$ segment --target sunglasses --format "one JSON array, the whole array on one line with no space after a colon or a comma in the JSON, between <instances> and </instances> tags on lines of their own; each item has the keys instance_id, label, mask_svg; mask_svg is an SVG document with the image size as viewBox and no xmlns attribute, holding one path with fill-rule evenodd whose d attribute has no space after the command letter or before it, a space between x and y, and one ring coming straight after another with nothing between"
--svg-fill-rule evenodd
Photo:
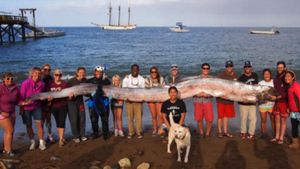
<instances>
[{"instance_id":1,"label":"sunglasses","mask_svg":"<svg viewBox=\"0 0 300 169\"><path fill-rule=\"evenodd\" d=\"M226 68L232 68L234 66L226 66Z\"/></svg>"},{"instance_id":2,"label":"sunglasses","mask_svg":"<svg viewBox=\"0 0 300 169\"><path fill-rule=\"evenodd\" d=\"M201 68L204 70L210 70L210 68L206 67Z\"/></svg>"},{"instance_id":3,"label":"sunglasses","mask_svg":"<svg viewBox=\"0 0 300 169\"><path fill-rule=\"evenodd\" d=\"M8 81L11 80L12 82L13 78L14 77L8 77L4 79Z\"/></svg>"},{"instance_id":4,"label":"sunglasses","mask_svg":"<svg viewBox=\"0 0 300 169\"><path fill-rule=\"evenodd\" d=\"M157 71L152 71L149 73L157 73Z\"/></svg>"},{"instance_id":5,"label":"sunglasses","mask_svg":"<svg viewBox=\"0 0 300 169\"><path fill-rule=\"evenodd\" d=\"M244 66L244 68L252 68L252 66Z\"/></svg>"},{"instance_id":6,"label":"sunglasses","mask_svg":"<svg viewBox=\"0 0 300 169\"><path fill-rule=\"evenodd\" d=\"M42 70L47 71L51 71L51 69L45 68Z\"/></svg>"},{"instance_id":7,"label":"sunglasses","mask_svg":"<svg viewBox=\"0 0 300 169\"><path fill-rule=\"evenodd\" d=\"M63 75L61 74L54 74L54 76L61 77Z\"/></svg>"}]
</instances>

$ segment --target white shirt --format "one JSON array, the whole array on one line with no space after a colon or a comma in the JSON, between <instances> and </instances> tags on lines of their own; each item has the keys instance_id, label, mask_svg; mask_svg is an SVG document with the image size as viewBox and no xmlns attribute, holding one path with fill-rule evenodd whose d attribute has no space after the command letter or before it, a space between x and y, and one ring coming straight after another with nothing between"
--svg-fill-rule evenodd
<instances>
[{"instance_id":1,"label":"white shirt","mask_svg":"<svg viewBox=\"0 0 300 169\"><path fill-rule=\"evenodd\" d=\"M142 76L138 75L137 77L133 77L131 74L127 76L123 79L122 83L122 87L125 88L145 88L145 80Z\"/></svg>"},{"instance_id":2,"label":"white shirt","mask_svg":"<svg viewBox=\"0 0 300 169\"><path fill-rule=\"evenodd\" d=\"M268 102L264 102L264 103L259 105L259 108L269 109L273 108L274 104L274 102L272 101L266 101ZM265 86L274 87L274 85L273 80L272 80L268 82L264 80L261 81L257 84Z\"/></svg>"}]
</instances>

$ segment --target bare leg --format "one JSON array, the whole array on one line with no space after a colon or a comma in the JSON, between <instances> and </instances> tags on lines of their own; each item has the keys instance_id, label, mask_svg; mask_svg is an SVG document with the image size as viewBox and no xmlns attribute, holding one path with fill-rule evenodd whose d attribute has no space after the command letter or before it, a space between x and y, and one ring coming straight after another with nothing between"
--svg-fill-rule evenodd
<instances>
[{"instance_id":1,"label":"bare leg","mask_svg":"<svg viewBox=\"0 0 300 169\"><path fill-rule=\"evenodd\" d=\"M226 117L224 117L223 121L224 129L224 133L228 133L228 118Z\"/></svg>"},{"instance_id":2,"label":"bare leg","mask_svg":"<svg viewBox=\"0 0 300 169\"><path fill-rule=\"evenodd\" d=\"M38 133L38 136L39 140L44 140L44 135L42 123L41 121L36 121L35 120Z\"/></svg>"},{"instance_id":3,"label":"bare leg","mask_svg":"<svg viewBox=\"0 0 300 169\"><path fill-rule=\"evenodd\" d=\"M280 130L280 134L279 139L282 140L284 139L284 137L286 129L286 118L282 117L284 118L280 118L281 125Z\"/></svg>"},{"instance_id":4,"label":"bare leg","mask_svg":"<svg viewBox=\"0 0 300 169\"><path fill-rule=\"evenodd\" d=\"M269 115L271 123L271 126L273 130L273 134L274 136L276 132L275 125L275 116L274 115L270 113Z\"/></svg>"},{"instance_id":5,"label":"bare leg","mask_svg":"<svg viewBox=\"0 0 300 169\"><path fill-rule=\"evenodd\" d=\"M157 132L157 118L156 107L155 103L148 103L148 104L152 117L153 131L156 132Z\"/></svg>"},{"instance_id":6,"label":"bare leg","mask_svg":"<svg viewBox=\"0 0 300 169\"><path fill-rule=\"evenodd\" d=\"M261 118L261 133L264 134L267 132L267 124L266 126L267 120L267 112L260 112Z\"/></svg>"},{"instance_id":7,"label":"bare leg","mask_svg":"<svg viewBox=\"0 0 300 169\"><path fill-rule=\"evenodd\" d=\"M201 119L198 123L198 126L200 135L203 135L204 134L203 127L203 121Z\"/></svg>"},{"instance_id":8,"label":"bare leg","mask_svg":"<svg viewBox=\"0 0 300 169\"><path fill-rule=\"evenodd\" d=\"M7 152L11 152L12 150L12 140L13 132L13 128L10 118L6 118L6 119L1 120L0 125L0 127L4 129L4 138L3 136L4 142L4 150Z\"/></svg>"},{"instance_id":9,"label":"bare leg","mask_svg":"<svg viewBox=\"0 0 300 169\"><path fill-rule=\"evenodd\" d=\"M30 140L32 140L34 137L34 133L32 128L32 124L27 124L26 127L27 133Z\"/></svg>"},{"instance_id":10,"label":"bare leg","mask_svg":"<svg viewBox=\"0 0 300 169\"><path fill-rule=\"evenodd\" d=\"M118 114L117 116L118 111L117 113L117 108L114 108L113 111L113 122L115 131L117 128L118 130L118 124L117 126L118 118Z\"/></svg>"},{"instance_id":11,"label":"bare leg","mask_svg":"<svg viewBox=\"0 0 300 169\"><path fill-rule=\"evenodd\" d=\"M158 119L157 123L158 127L162 125L163 121L163 119L161 111L162 103L156 103L156 110L158 118Z\"/></svg>"},{"instance_id":12,"label":"bare leg","mask_svg":"<svg viewBox=\"0 0 300 169\"><path fill-rule=\"evenodd\" d=\"M275 138L278 139L279 139L280 135L280 115L275 115Z\"/></svg>"},{"instance_id":13,"label":"bare leg","mask_svg":"<svg viewBox=\"0 0 300 169\"><path fill-rule=\"evenodd\" d=\"M223 119L219 119L218 117L218 133L222 133L222 123Z\"/></svg>"},{"instance_id":14,"label":"bare leg","mask_svg":"<svg viewBox=\"0 0 300 169\"><path fill-rule=\"evenodd\" d=\"M211 132L212 124L212 122L205 122L207 123L206 126L206 136L209 136Z\"/></svg>"},{"instance_id":15,"label":"bare leg","mask_svg":"<svg viewBox=\"0 0 300 169\"><path fill-rule=\"evenodd\" d=\"M123 130L122 127L122 110L123 112L122 108L117 108L116 112L117 110L117 122L118 128L119 130Z\"/></svg>"}]
</instances>

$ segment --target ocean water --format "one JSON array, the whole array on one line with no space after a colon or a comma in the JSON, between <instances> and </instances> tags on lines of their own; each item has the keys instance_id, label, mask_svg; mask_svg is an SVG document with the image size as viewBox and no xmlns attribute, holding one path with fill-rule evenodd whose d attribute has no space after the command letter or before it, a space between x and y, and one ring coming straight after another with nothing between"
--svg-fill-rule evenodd
<instances>
[{"instance_id":1,"label":"ocean water","mask_svg":"<svg viewBox=\"0 0 300 169\"><path fill-rule=\"evenodd\" d=\"M236 71L241 73L244 61L248 60L252 61L254 70L260 72L265 68L271 68L275 71L276 62L280 60L284 60L289 68L300 74L300 28L280 28L280 34L275 36L261 35L253 35L249 34L250 30L257 29L265 30L270 28L234 28L220 27L216 28L210 27L191 27L189 33L180 34L170 32L167 27L141 27L132 31L104 31L96 27L64 28L49 28L66 31L66 36L62 37L36 40L29 40L25 43L19 42L13 45L8 45L0 46L0 73L10 71L15 73L17 81L20 82L26 78L28 70L34 66L40 66L45 63L51 64L52 69L57 68L63 69L64 75L73 75L78 66L83 66L87 68L89 75L92 75L93 67L99 64L105 64L108 68L107 73L110 77L115 74L125 75L129 73L131 64L136 63L140 65L141 74L145 75L149 74L149 68L154 65L158 67L162 75L167 75L169 72L170 65L175 63L179 65L180 73L185 76L190 76L199 74L201 64L207 62L211 64L213 74L215 74L223 69L225 61L230 59L234 62ZM188 110L187 122L193 125L193 108L191 99L187 100ZM145 124L151 124L151 116L145 103L144 110L144 119ZM18 115L17 127L17 131L25 131ZM231 123L238 128L239 122L238 117ZM126 114L123 113L124 126L126 126ZM89 117L87 117L88 126L86 131L90 131Z\"/></svg>"}]
</instances>

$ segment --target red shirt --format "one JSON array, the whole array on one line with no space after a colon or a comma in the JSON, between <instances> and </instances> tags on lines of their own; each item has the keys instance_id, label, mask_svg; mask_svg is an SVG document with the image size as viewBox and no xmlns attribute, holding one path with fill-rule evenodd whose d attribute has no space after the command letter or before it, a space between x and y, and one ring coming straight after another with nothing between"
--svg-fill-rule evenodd
<instances>
[{"instance_id":1,"label":"red shirt","mask_svg":"<svg viewBox=\"0 0 300 169\"><path fill-rule=\"evenodd\" d=\"M53 81L52 81L49 86L50 87L50 91L57 91L61 90L65 88L68 88L68 86L67 82L63 81L61 81L61 84L57 84ZM60 99L55 99L51 101L51 104L53 108L60 108L67 105L67 98L58 98Z\"/></svg>"},{"instance_id":2,"label":"red shirt","mask_svg":"<svg viewBox=\"0 0 300 169\"><path fill-rule=\"evenodd\" d=\"M298 82L294 82L288 90L288 103L290 112L300 112L299 107L297 107L297 105L295 97L295 95L298 99L298 105L300 105L299 100L300 102L300 84Z\"/></svg>"}]
</instances>

